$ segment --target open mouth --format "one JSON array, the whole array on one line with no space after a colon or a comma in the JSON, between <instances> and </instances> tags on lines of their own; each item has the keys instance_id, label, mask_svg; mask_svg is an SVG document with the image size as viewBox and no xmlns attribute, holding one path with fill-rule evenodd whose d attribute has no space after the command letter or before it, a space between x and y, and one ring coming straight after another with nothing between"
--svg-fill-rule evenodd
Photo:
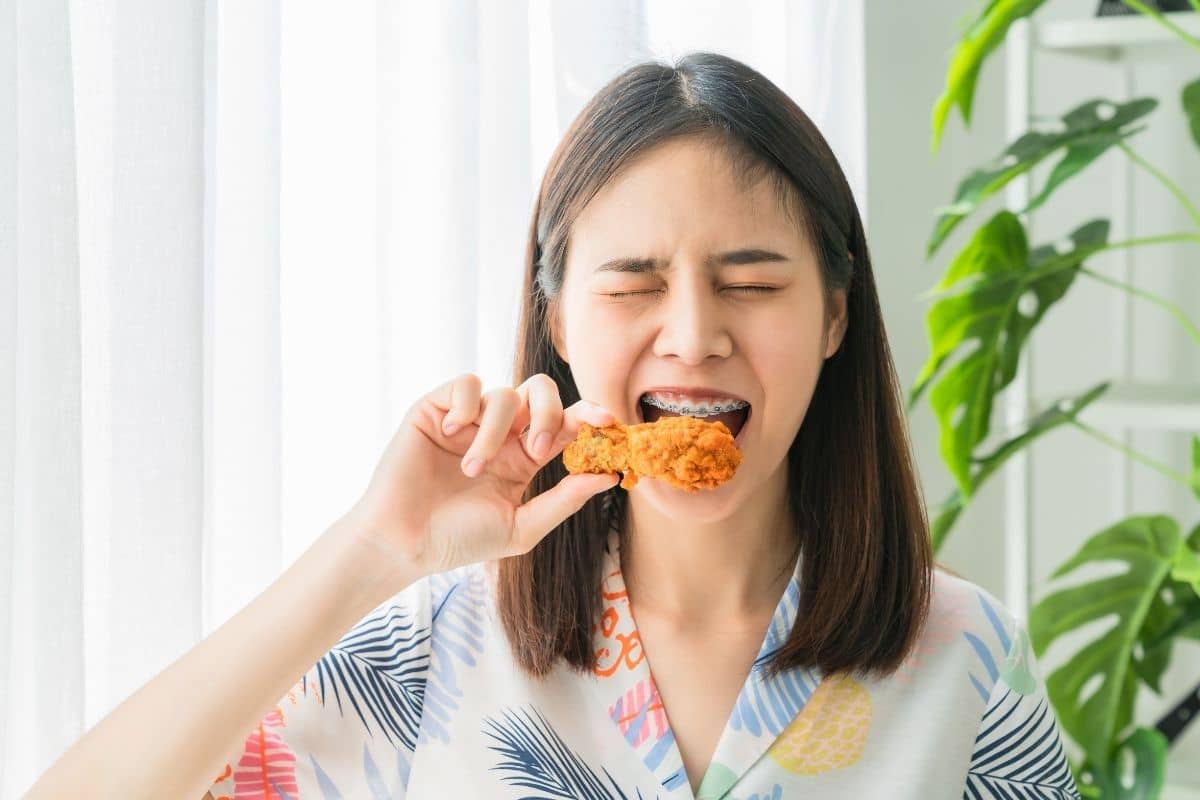
<instances>
[{"instance_id":1,"label":"open mouth","mask_svg":"<svg viewBox=\"0 0 1200 800\"><path fill-rule=\"evenodd\" d=\"M653 422L662 417L679 416L691 416L711 422L719 421L725 424L735 438L738 439L740 433L745 427L751 412L751 407L748 403L745 407L736 410L705 414L676 412L648 403L644 398L640 398L637 404L639 419L644 422Z\"/></svg>"}]
</instances>

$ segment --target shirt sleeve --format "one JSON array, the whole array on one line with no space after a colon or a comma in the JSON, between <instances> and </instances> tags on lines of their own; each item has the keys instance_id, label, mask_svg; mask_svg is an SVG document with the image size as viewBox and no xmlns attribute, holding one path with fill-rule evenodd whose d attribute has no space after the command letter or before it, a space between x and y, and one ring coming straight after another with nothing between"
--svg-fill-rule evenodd
<instances>
[{"instance_id":1,"label":"shirt sleeve","mask_svg":"<svg viewBox=\"0 0 1200 800\"><path fill-rule=\"evenodd\" d=\"M213 781L209 791L216 800L232 800L236 797L376 797L405 798L412 756L416 749L431 654L432 627L429 577L425 577L393 596L358 622L312 666L256 725Z\"/></svg>"},{"instance_id":2,"label":"shirt sleeve","mask_svg":"<svg viewBox=\"0 0 1200 800\"><path fill-rule=\"evenodd\" d=\"M1080 798L1065 753L1059 727L1047 694L1025 626L1013 621L1008 649L978 727L963 794L964 800L1019 797L1038 798Z\"/></svg>"}]
</instances>

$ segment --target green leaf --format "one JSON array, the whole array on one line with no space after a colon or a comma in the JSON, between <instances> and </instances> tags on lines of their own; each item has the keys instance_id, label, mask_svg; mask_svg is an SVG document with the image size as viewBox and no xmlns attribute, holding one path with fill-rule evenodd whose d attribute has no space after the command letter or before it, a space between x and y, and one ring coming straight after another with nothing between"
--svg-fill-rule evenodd
<instances>
[{"instance_id":1,"label":"green leaf","mask_svg":"<svg viewBox=\"0 0 1200 800\"><path fill-rule=\"evenodd\" d=\"M1078 395L1063 397L1055 401L1030 420L1025 431L1000 445L991 453L972 460L984 467L989 475L1011 456L1048 431L1074 420L1082 410L1099 398L1111 386L1110 382L1105 381L1090 388Z\"/></svg>"},{"instance_id":2,"label":"green leaf","mask_svg":"<svg viewBox=\"0 0 1200 800\"><path fill-rule=\"evenodd\" d=\"M1184 112L1188 120L1190 131L1194 142L1200 147L1200 79L1196 79L1185 86L1182 91L1181 100Z\"/></svg>"},{"instance_id":3,"label":"green leaf","mask_svg":"<svg viewBox=\"0 0 1200 800\"><path fill-rule=\"evenodd\" d=\"M1084 258L1105 243L1109 224L1103 220L1091 221L1071 234L1065 254L1048 245L1029 253L1023 228L1013 213L1002 210L985 224L950 265L935 290L951 286L963 288L936 301L926 314L931 353L908 396L910 410L926 387L940 374L931 392L931 404L939 421L941 454L965 500L974 490L970 469L973 450L988 435L994 395L1013 381L1024 341L1050 307L1066 294ZM962 356L942 374L942 369L955 353Z\"/></svg>"},{"instance_id":4,"label":"green leaf","mask_svg":"<svg viewBox=\"0 0 1200 800\"><path fill-rule=\"evenodd\" d=\"M1103 130L1079 138L1068 145L1062 158L1054 166L1043 189L1018 213L1026 213L1040 207L1054 190L1068 179L1082 170L1118 143L1143 130L1145 125L1125 131L1113 130ZM1156 105L1156 101L1131 101L1135 103L1140 102Z\"/></svg>"},{"instance_id":5,"label":"green leaf","mask_svg":"<svg viewBox=\"0 0 1200 800\"><path fill-rule=\"evenodd\" d=\"M1129 126L1155 109L1159 101L1152 98L1139 98L1122 103L1095 98L1078 106L1060 118L1065 130L1055 133L1027 132L1007 147L1004 152L986 166L976 170L960 183L951 204L937 210L941 213L936 221L925 252L928 259L962 220L986 200L1000 191L1013 179L1029 171L1039 163L1059 150L1065 149L1063 156L1054 166L1044 186L1018 214L1026 213L1039 207L1057 187L1090 164L1118 143L1143 130L1145 126L1134 128Z\"/></svg>"},{"instance_id":6,"label":"green leaf","mask_svg":"<svg viewBox=\"0 0 1200 800\"><path fill-rule=\"evenodd\" d=\"M1200 597L1181 592L1178 596L1187 598L1185 602L1179 604L1178 614L1170 625L1157 637L1160 642L1158 646L1165 646L1168 642L1177 638L1185 638L1200 641Z\"/></svg>"},{"instance_id":7,"label":"green leaf","mask_svg":"<svg viewBox=\"0 0 1200 800\"><path fill-rule=\"evenodd\" d=\"M1132 516L1092 536L1073 557L1057 569L1052 577L1060 577L1083 565L1117 561L1128 567L1124 572L1100 578L1051 593L1030 610L1029 630L1036 655L1040 656L1055 639L1093 622L1116 616L1116 623L1086 645L1046 678L1047 692L1063 727L1095 764L1108 764L1112 744L1130 723L1138 681L1132 664L1135 646L1155 598L1172 569L1180 542L1179 525L1168 516ZM1098 689L1089 687L1098 678ZM1090 689L1087 697L1083 693L1086 684Z\"/></svg>"},{"instance_id":8,"label":"green leaf","mask_svg":"<svg viewBox=\"0 0 1200 800\"><path fill-rule=\"evenodd\" d=\"M974 92L979 71L986 57L1003 42L1012 23L1036 10L1045 0L991 0L978 17L967 29L956 46L946 73L945 87L934 108L932 118L932 150L937 151L950 108L955 104L959 107L964 122L969 126Z\"/></svg>"},{"instance_id":9,"label":"green leaf","mask_svg":"<svg viewBox=\"0 0 1200 800\"><path fill-rule=\"evenodd\" d=\"M1181 542L1171 573L1171 579L1187 584L1195 593L1200 594L1200 556L1188 547L1186 543Z\"/></svg>"},{"instance_id":10,"label":"green leaf","mask_svg":"<svg viewBox=\"0 0 1200 800\"><path fill-rule=\"evenodd\" d=\"M1200 601L1187 583L1168 578L1154 597L1138 636L1139 649L1135 647L1133 666L1138 678L1156 693L1161 694L1161 677L1169 663L1172 650L1176 637L1188 637L1190 624L1200 617Z\"/></svg>"},{"instance_id":11,"label":"green leaf","mask_svg":"<svg viewBox=\"0 0 1200 800\"><path fill-rule=\"evenodd\" d=\"M1158 800L1165 782L1167 743L1165 736L1156 729L1139 727L1127 738L1119 744L1113 756L1097 766L1089 761L1081 771L1091 775L1093 784L1079 784L1080 793L1085 796L1101 797L1105 800ZM1097 793L1085 792L1085 786L1099 788Z\"/></svg>"},{"instance_id":12,"label":"green leaf","mask_svg":"<svg viewBox=\"0 0 1200 800\"><path fill-rule=\"evenodd\" d=\"M1176 638L1186 638L1200 641L1200 598L1194 578L1194 560L1200 549L1200 523L1194 527L1185 544L1177 553L1171 576L1160 593L1152 610L1153 620L1148 620L1143 641L1147 662L1154 658L1154 651L1163 650L1169 651L1172 641ZM1157 684L1150 685L1158 691Z\"/></svg>"},{"instance_id":13,"label":"green leaf","mask_svg":"<svg viewBox=\"0 0 1200 800\"><path fill-rule=\"evenodd\" d=\"M992 453L972 460L975 465L971 474L972 496L991 475L1000 469L1009 458L1044 434L1075 419L1078 414L1106 391L1110 387L1110 382L1103 382L1076 396L1060 398L1029 420L1024 431L998 446ZM968 503L957 489L936 509L934 519L931 525L931 535L935 555L950 532L952 526Z\"/></svg>"}]
</instances>

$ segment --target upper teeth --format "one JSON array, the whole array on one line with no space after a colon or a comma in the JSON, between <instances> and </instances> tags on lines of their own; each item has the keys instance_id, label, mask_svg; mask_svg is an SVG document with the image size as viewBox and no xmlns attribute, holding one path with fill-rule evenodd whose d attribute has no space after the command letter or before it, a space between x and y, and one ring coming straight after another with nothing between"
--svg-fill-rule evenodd
<instances>
[{"instance_id":1,"label":"upper teeth","mask_svg":"<svg viewBox=\"0 0 1200 800\"><path fill-rule=\"evenodd\" d=\"M679 414L706 416L745 408L749 406L749 402L728 398L709 397L705 398L694 398L664 393L648 393L642 396L643 401L653 406Z\"/></svg>"}]
</instances>

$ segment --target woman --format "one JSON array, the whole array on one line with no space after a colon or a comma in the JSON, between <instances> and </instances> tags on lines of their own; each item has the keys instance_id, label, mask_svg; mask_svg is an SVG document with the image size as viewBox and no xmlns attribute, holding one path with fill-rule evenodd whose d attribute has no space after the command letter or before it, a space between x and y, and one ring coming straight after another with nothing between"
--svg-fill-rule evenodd
<instances>
[{"instance_id":1,"label":"woman","mask_svg":"<svg viewBox=\"0 0 1200 800\"><path fill-rule=\"evenodd\" d=\"M1077 796L1026 635L1018 621L988 592L935 567L860 217L843 174L823 137L796 104L760 74L723 55L697 53L675 63L635 65L602 89L571 126L548 166L531 225L514 386L485 391L473 374L451 380L414 404L390 442L363 497L262 595L100 722L42 778L30 797L81 796L346 797L891 797ZM580 428L718 409L745 456L731 481L694 494L648 478L626 492L612 475L567 475L559 455Z\"/></svg>"}]
</instances>

